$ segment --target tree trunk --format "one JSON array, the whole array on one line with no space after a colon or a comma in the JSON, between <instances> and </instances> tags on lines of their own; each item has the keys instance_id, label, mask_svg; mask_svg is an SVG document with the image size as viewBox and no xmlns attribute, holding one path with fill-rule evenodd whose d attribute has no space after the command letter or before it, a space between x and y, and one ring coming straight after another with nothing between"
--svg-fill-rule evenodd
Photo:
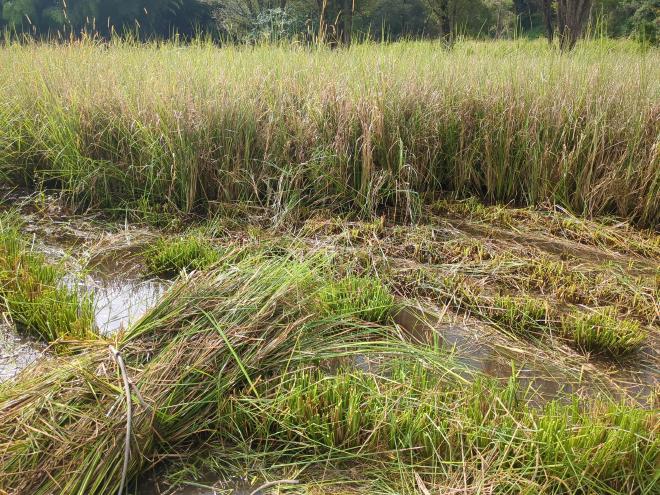
<instances>
[{"instance_id":1,"label":"tree trunk","mask_svg":"<svg viewBox=\"0 0 660 495\"><path fill-rule=\"evenodd\" d=\"M552 44L554 37L553 15L552 8L552 0L543 0L543 4L542 4L544 20L546 32L547 37L550 44Z\"/></svg>"},{"instance_id":2,"label":"tree trunk","mask_svg":"<svg viewBox=\"0 0 660 495\"><path fill-rule=\"evenodd\" d=\"M440 38L447 42L451 42L452 34L452 24L450 19L449 6L449 0L427 0L427 6L438 19L438 23L440 31Z\"/></svg>"},{"instance_id":3,"label":"tree trunk","mask_svg":"<svg viewBox=\"0 0 660 495\"><path fill-rule=\"evenodd\" d=\"M589 17L592 0L558 0L557 6L558 22L558 27L560 39L560 46L562 50L569 50L573 49L578 39L582 36L584 28Z\"/></svg>"},{"instance_id":4,"label":"tree trunk","mask_svg":"<svg viewBox=\"0 0 660 495\"><path fill-rule=\"evenodd\" d=\"M450 18L449 5L449 0L440 0L439 2L438 15L440 24L441 36L446 42L451 42L452 36L452 26Z\"/></svg>"},{"instance_id":5,"label":"tree trunk","mask_svg":"<svg viewBox=\"0 0 660 495\"><path fill-rule=\"evenodd\" d=\"M353 0L343 0L343 7L340 20L341 26L341 40L344 46L350 46L352 38L353 11L354 5Z\"/></svg>"}]
</instances>

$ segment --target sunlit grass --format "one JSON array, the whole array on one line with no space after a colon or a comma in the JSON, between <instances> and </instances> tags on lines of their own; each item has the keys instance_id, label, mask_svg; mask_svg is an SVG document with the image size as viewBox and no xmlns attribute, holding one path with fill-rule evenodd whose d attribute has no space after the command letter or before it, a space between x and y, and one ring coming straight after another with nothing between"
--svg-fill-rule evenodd
<instances>
[{"instance_id":1,"label":"sunlit grass","mask_svg":"<svg viewBox=\"0 0 660 495\"><path fill-rule=\"evenodd\" d=\"M607 353L613 355L622 355L632 352L641 346L647 338L647 332L635 321L618 318L617 311L615 307L605 307L591 311L575 312L565 317L562 322L563 331L568 336L573 339L578 346L589 351Z\"/></svg>"},{"instance_id":2,"label":"sunlit grass","mask_svg":"<svg viewBox=\"0 0 660 495\"><path fill-rule=\"evenodd\" d=\"M657 104L660 76L659 50L640 51L630 42L586 42L567 56L539 41L492 42L461 41L450 50L435 42L405 42L389 44L357 44L346 50L309 49L293 46L221 47L206 43L143 45L115 42L105 46L86 41L60 45L8 44L0 50L2 100L0 104L0 173L16 181L62 189L76 206L122 207L143 203L164 210L203 211L217 202L247 201L271 209L279 221L297 208L351 210L370 217L384 205L395 206L402 218L415 218L425 197L448 192L507 203L536 204L548 201L587 215L612 214L651 227L660 219ZM593 241L610 243L609 231L591 237ZM556 227L575 234L575 225L563 224Z\"/></svg>"},{"instance_id":3,"label":"sunlit grass","mask_svg":"<svg viewBox=\"0 0 660 495\"><path fill-rule=\"evenodd\" d=\"M375 278L350 276L335 282L330 282L320 289L318 296L321 314L353 316L368 321L379 323L386 322L394 306L394 298L380 280Z\"/></svg>"}]
</instances>

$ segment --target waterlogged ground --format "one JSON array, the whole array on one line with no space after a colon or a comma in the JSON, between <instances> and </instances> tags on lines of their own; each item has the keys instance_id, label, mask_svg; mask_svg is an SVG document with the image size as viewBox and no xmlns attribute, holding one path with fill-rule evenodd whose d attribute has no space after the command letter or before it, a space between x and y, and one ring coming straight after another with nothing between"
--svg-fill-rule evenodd
<instances>
[{"instance_id":1,"label":"waterlogged ground","mask_svg":"<svg viewBox=\"0 0 660 495\"><path fill-rule=\"evenodd\" d=\"M419 223L405 226L385 217L372 222L351 221L325 215L273 225L268 217L249 212L210 221L172 222L160 229L147 222L120 222L99 216L80 216L66 209L57 198L11 192L2 194L2 209L16 209L23 220L23 232L32 239L32 249L44 253L52 263L64 263L69 269L66 283L94 296L96 326L103 335L111 336L134 322L152 307L172 282L149 273L143 254L158 240L194 236L218 251L244 246L311 253L321 250L333 253L336 273L377 276L396 294L398 308L392 323L405 339L449 349L456 360L504 382L514 377L527 392L529 399L540 404L571 393L586 397L604 393L634 399L643 407L656 407L660 388L660 243L657 233L641 232L623 224L586 222L561 211L540 211L486 208L470 203L439 203L427 211ZM636 322L648 336L636 351L617 357L587 350L557 333L564 315L574 311L588 312L606 306L614 306L620 319ZM7 315L0 316L0 380L6 380L37 359L48 359L49 349L32 338L19 335ZM171 494L250 493L259 483L236 482L224 483L191 479L191 484L174 489L162 487L168 483L145 481L150 488L139 491ZM516 321L502 318L501 298L513 297L513 312L531 299L549 308L543 332L512 327ZM353 364L367 370L378 366L378 359L362 360L358 357Z\"/></svg>"}]
</instances>

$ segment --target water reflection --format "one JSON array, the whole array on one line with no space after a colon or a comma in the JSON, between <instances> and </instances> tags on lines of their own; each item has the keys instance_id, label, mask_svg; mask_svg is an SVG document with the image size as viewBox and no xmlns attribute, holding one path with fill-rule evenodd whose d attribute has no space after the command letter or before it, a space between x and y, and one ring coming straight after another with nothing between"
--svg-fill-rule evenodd
<instances>
[{"instance_id":1,"label":"water reflection","mask_svg":"<svg viewBox=\"0 0 660 495\"><path fill-rule=\"evenodd\" d=\"M10 325L3 321L0 325L0 383L10 379L23 369L34 362L42 356L45 346L29 339L19 336L14 329Z\"/></svg>"},{"instance_id":2,"label":"water reflection","mask_svg":"<svg viewBox=\"0 0 660 495\"><path fill-rule=\"evenodd\" d=\"M110 281L96 281L93 289L96 309L95 314L96 324L101 334L106 335L115 333L121 329L125 329L140 318L151 308L155 305L168 286L161 280L143 280L117 279Z\"/></svg>"}]
</instances>

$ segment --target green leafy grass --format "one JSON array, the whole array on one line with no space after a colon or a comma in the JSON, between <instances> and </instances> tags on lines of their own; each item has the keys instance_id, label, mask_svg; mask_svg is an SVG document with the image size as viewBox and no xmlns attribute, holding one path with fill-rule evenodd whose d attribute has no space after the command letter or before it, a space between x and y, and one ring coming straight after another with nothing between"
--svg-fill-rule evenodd
<instances>
[{"instance_id":1,"label":"green leafy grass","mask_svg":"<svg viewBox=\"0 0 660 495\"><path fill-rule=\"evenodd\" d=\"M349 276L338 281L326 284L319 292L319 305L322 313L332 315L350 315L368 321L379 323L386 322L394 306L394 298L379 279L368 277Z\"/></svg>"},{"instance_id":2,"label":"green leafy grass","mask_svg":"<svg viewBox=\"0 0 660 495\"><path fill-rule=\"evenodd\" d=\"M31 250L29 244L9 218L0 218L0 302L19 330L33 334L48 342L52 342L61 338L78 339L87 339L96 337L93 297L67 285L64 279L67 271L60 265L47 263L44 256Z\"/></svg>"},{"instance_id":3,"label":"green leafy grass","mask_svg":"<svg viewBox=\"0 0 660 495\"><path fill-rule=\"evenodd\" d=\"M605 353L617 356L627 354L639 348L646 341L647 333L642 327L639 322L618 318L616 308L609 306L590 312L575 312L563 318L562 325L564 334L573 340L579 347L589 351Z\"/></svg>"},{"instance_id":4,"label":"green leafy grass","mask_svg":"<svg viewBox=\"0 0 660 495\"><path fill-rule=\"evenodd\" d=\"M144 252L145 259L149 272L155 275L161 275L168 276L175 275L182 271L202 270L208 268L220 260L222 256L219 250L208 241L200 237L192 236L177 238L159 239Z\"/></svg>"},{"instance_id":5,"label":"green leafy grass","mask_svg":"<svg viewBox=\"0 0 660 495\"><path fill-rule=\"evenodd\" d=\"M527 296L511 297L513 296L499 296L493 299L492 306L487 311L488 315L492 320L517 333L522 334L532 333L547 328L548 316L548 302Z\"/></svg>"},{"instance_id":6,"label":"green leafy grass","mask_svg":"<svg viewBox=\"0 0 660 495\"><path fill-rule=\"evenodd\" d=\"M281 374L258 387L258 396L247 389L220 402L215 434L223 450L205 449L188 461L197 464L195 471L229 473L257 468L275 478L291 472L311 485L320 470L329 473L350 471L357 481L357 493L373 493L365 483L379 483L388 488L382 493L409 493L406 482L417 486L416 473L433 493L452 488L490 486L495 493L577 493L584 490L602 493L642 493L654 484L654 461L660 450L652 412L608 400L552 402L541 408L531 406L513 378L506 386L481 378L470 384L439 376L412 361L399 361L382 375L346 369L331 375L314 369Z\"/></svg>"}]
</instances>

